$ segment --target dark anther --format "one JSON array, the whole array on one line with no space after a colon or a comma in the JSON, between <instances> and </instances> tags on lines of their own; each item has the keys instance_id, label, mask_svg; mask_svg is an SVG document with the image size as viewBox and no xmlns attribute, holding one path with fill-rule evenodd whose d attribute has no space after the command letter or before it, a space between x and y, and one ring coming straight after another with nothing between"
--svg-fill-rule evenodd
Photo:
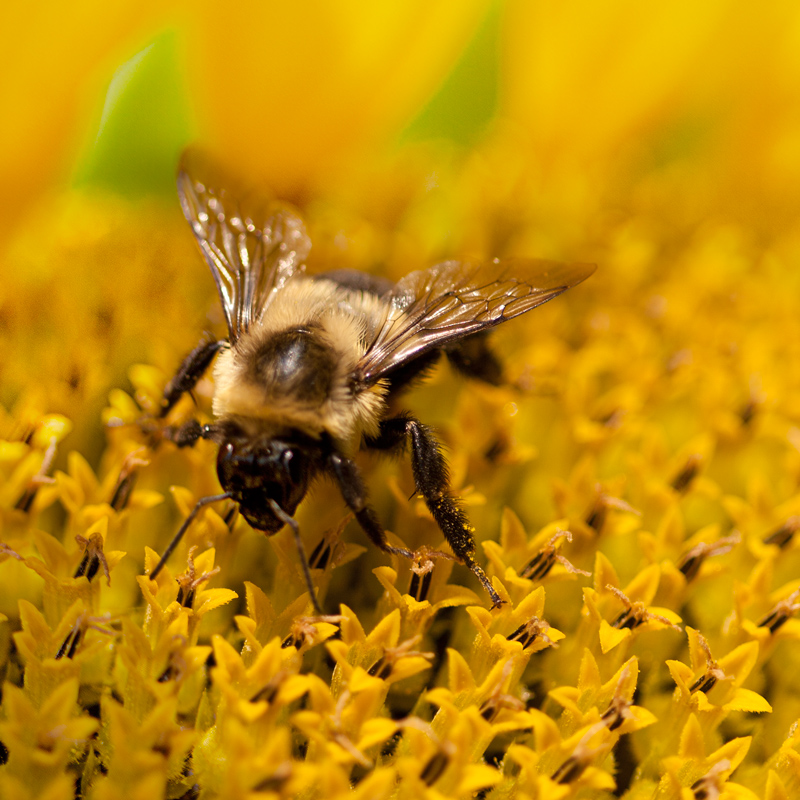
<instances>
[{"instance_id":1,"label":"dark anther","mask_svg":"<svg viewBox=\"0 0 800 800\"><path fill-rule=\"evenodd\" d=\"M774 544L783 549L790 543L794 535L800 528L800 517L792 516L786 520L784 524L776 530L767 536L763 540L765 544Z\"/></svg>"},{"instance_id":2,"label":"dark anther","mask_svg":"<svg viewBox=\"0 0 800 800\"><path fill-rule=\"evenodd\" d=\"M698 554L690 553L685 556L677 565L680 572L690 581L696 577L702 564L705 559L704 554Z\"/></svg>"},{"instance_id":3,"label":"dark anther","mask_svg":"<svg viewBox=\"0 0 800 800\"><path fill-rule=\"evenodd\" d=\"M527 647L534 642L537 636L537 631L531 629L529 623L526 623L518 627L518 628L506 637L508 641L519 641L522 645L523 649L527 649Z\"/></svg>"},{"instance_id":4,"label":"dark anther","mask_svg":"<svg viewBox=\"0 0 800 800\"><path fill-rule=\"evenodd\" d=\"M88 547L87 547L78 566L75 571L73 577L77 578L85 575L90 581L98 571L100 564L99 558L95 554L91 554Z\"/></svg>"},{"instance_id":5,"label":"dark anther","mask_svg":"<svg viewBox=\"0 0 800 800\"><path fill-rule=\"evenodd\" d=\"M157 682L161 683L165 683L173 679L175 671L172 665L169 665L164 671L157 679Z\"/></svg>"},{"instance_id":6,"label":"dark anther","mask_svg":"<svg viewBox=\"0 0 800 800\"><path fill-rule=\"evenodd\" d=\"M788 621L789 617L786 613L781 610L776 610L767 615L758 623L758 627L765 627L773 634Z\"/></svg>"},{"instance_id":7,"label":"dark anther","mask_svg":"<svg viewBox=\"0 0 800 800\"><path fill-rule=\"evenodd\" d=\"M25 490L17 501L14 507L16 509L26 513L29 512L35 498L38 490L36 487L32 487Z\"/></svg>"},{"instance_id":8,"label":"dark anther","mask_svg":"<svg viewBox=\"0 0 800 800\"><path fill-rule=\"evenodd\" d=\"M690 688L690 692L694 693L695 691L699 691L703 693L708 693L717 682L717 678L712 674L705 674L695 681Z\"/></svg>"},{"instance_id":9,"label":"dark anther","mask_svg":"<svg viewBox=\"0 0 800 800\"><path fill-rule=\"evenodd\" d=\"M741 408L739 415L741 424L746 427L751 423L757 409L757 403L751 399Z\"/></svg>"},{"instance_id":10,"label":"dark anther","mask_svg":"<svg viewBox=\"0 0 800 800\"><path fill-rule=\"evenodd\" d=\"M121 474L118 480L111 498L110 503L111 507L116 511L122 511L127 505L136 482L137 473L134 470L126 474Z\"/></svg>"},{"instance_id":11,"label":"dark anther","mask_svg":"<svg viewBox=\"0 0 800 800\"><path fill-rule=\"evenodd\" d=\"M597 498L597 499L589 511L585 520L587 526L594 530L598 534L602 532L606 522L608 508L602 495Z\"/></svg>"},{"instance_id":12,"label":"dark anther","mask_svg":"<svg viewBox=\"0 0 800 800\"><path fill-rule=\"evenodd\" d=\"M190 584L179 584L179 587L176 599L181 606L185 608L192 608L195 598L195 586Z\"/></svg>"},{"instance_id":13,"label":"dark anther","mask_svg":"<svg viewBox=\"0 0 800 800\"><path fill-rule=\"evenodd\" d=\"M497 716L500 710L495 698L488 698L481 706L479 711L482 717L488 722L492 722Z\"/></svg>"},{"instance_id":14,"label":"dark anther","mask_svg":"<svg viewBox=\"0 0 800 800\"><path fill-rule=\"evenodd\" d=\"M552 776L552 780L559 784L569 784L579 778L584 771L587 765L581 762L572 755L558 768Z\"/></svg>"},{"instance_id":15,"label":"dark anther","mask_svg":"<svg viewBox=\"0 0 800 800\"><path fill-rule=\"evenodd\" d=\"M324 570L329 564L332 552L330 544L324 537L317 545L312 552L309 558L309 566L313 569L320 569Z\"/></svg>"},{"instance_id":16,"label":"dark anther","mask_svg":"<svg viewBox=\"0 0 800 800\"><path fill-rule=\"evenodd\" d=\"M65 656L71 660L74 656L82 637L82 632L80 627L74 627L67 636L56 654L55 659L58 660Z\"/></svg>"},{"instance_id":17,"label":"dark anther","mask_svg":"<svg viewBox=\"0 0 800 800\"><path fill-rule=\"evenodd\" d=\"M556 562L556 550L552 548L548 548L537 553L525 566L520 574L520 577L531 580L540 580L548 574Z\"/></svg>"},{"instance_id":18,"label":"dark anther","mask_svg":"<svg viewBox=\"0 0 800 800\"><path fill-rule=\"evenodd\" d=\"M379 658L368 671L368 674L372 676L376 676L382 680L386 679L391 675L392 669L392 665L391 661L387 661L384 655Z\"/></svg>"},{"instance_id":19,"label":"dark anther","mask_svg":"<svg viewBox=\"0 0 800 800\"><path fill-rule=\"evenodd\" d=\"M622 725L624 721L624 717L620 711L618 705L613 704L601 715L601 719L605 723L608 731L614 731Z\"/></svg>"},{"instance_id":20,"label":"dark anther","mask_svg":"<svg viewBox=\"0 0 800 800\"><path fill-rule=\"evenodd\" d=\"M449 757L444 752L440 750L430 758L420 774L420 778L426 785L431 786L441 777L449 763Z\"/></svg>"},{"instance_id":21,"label":"dark anther","mask_svg":"<svg viewBox=\"0 0 800 800\"><path fill-rule=\"evenodd\" d=\"M702 460L701 456L697 454L693 454L687 460L686 464L673 480L671 484L672 488L677 492L681 493L686 491L697 476Z\"/></svg>"},{"instance_id":22,"label":"dark anther","mask_svg":"<svg viewBox=\"0 0 800 800\"><path fill-rule=\"evenodd\" d=\"M419 602L426 600L429 593L432 577L432 569L421 576L416 572L412 572L408 594L413 597Z\"/></svg>"},{"instance_id":23,"label":"dark anther","mask_svg":"<svg viewBox=\"0 0 800 800\"><path fill-rule=\"evenodd\" d=\"M634 614L632 609L626 609L616 618L612 624L612 627L619 629L630 629L632 630L642 624L643 620L639 618Z\"/></svg>"}]
</instances>

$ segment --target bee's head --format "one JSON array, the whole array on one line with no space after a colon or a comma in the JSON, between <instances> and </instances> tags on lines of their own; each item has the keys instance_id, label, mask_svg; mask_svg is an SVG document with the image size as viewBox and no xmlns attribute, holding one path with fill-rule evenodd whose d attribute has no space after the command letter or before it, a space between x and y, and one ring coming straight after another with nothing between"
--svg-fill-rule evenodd
<instances>
[{"instance_id":1,"label":"bee's head","mask_svg":"<svg viewBox=\"0 0 800 800\"><path fill-rule=\"evenodd\" d=\"M251 526L270 534L277 532L285 524L274 513L268 501L274 500L286 514L292 516L306 493L314 468L314 462L307 444L289 440L269 437L249 438L243 435L233 435L222 439L217 460L217 473L221 485L239 505L242 514Z\"/></svg>"}]
</instances>

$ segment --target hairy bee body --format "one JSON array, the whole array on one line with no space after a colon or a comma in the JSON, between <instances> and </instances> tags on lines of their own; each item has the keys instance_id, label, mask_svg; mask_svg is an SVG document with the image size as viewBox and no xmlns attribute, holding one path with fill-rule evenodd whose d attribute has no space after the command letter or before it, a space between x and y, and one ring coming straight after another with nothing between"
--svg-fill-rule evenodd
<instances>
[{"instance_id":1,"label":"hairy bee body","mask_svg":"<svg viewBox=\"0 0 800 800\"><path fill-rule=\"evenodd\" d=\"M446 461L433 434L410 414L394 410L394 399L444 351L456 366L471 376L497 384L501 367L485 344L484 332L551 299L590 276L595 266L523 259L497 260L484 263L449 261L407 275L396 284L361 272L339 270L311 278L303 266L310 247L302 221L288 207L276 207L257 223L221 194L180 172L177 185L182 208L214 277L228 328L227 339L202 343L189 355L165 391L161 415L166 415L184 392L190 391L214 359L213 424L202 426L195 422L181 428L173 439L182 447L204 437L219 443L217 474L225 494L201 500L153 570L155 576L193 517L204 504L225 497L233 499L250 525L271 535L287 524L293 528L310 597L320 612L294 513L316 475L325 474L336 482L346 504L372 541L384 551L411 558L414 553L389 544L384 530L367 500L367 490L352 456L362 447L383 450L410 448L415 485L457 557L479 578L496 606L503 601L474 558L475 542L466 514L450 491Z\"/></svg>"},{"instance_id":2,"label":"hairy bee body","mask_svg":"<svg viewBox=\"0 0 800 800\"><path fill-rule=\"evenodd\" d=\"M377 435L381 416L385 411L386 383L379 381L365 391L356 392L352 377L374 331L387 313L376 294L344 288L332 280L304 278L289 285L274 299L269 312L234 343L220 352L215 363L213 413L220 419L233 417L253 434L290 428L298 429L318 440L325 433L349 456L357 450L363 437Z\"/></svg>"}]
</instances>

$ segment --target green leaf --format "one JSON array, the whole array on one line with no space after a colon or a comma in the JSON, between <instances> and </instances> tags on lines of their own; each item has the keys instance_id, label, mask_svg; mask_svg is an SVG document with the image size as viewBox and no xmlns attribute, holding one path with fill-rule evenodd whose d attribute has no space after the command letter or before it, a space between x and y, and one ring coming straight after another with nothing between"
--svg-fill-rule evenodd
<instances>
[{"instance_id":1,"label":"green leaf","mask_svg":"<svg viewBox=\"0 0 800 800\"><path fill-rule=\"evenodd\" d=\"M401 135L401 141L416 141L441 138L448 139L460 145L469 145L480 139L488 125L494 117L498 103L500 35L503 3L494 1L472 40L465 49L460 59L439 90Z\"/></svg>"},{"instance_id":2,"label":"green leaf","mask_svg":"<svg viewBox=\"0 0 800 800\"><path fill-rule=\"evenodd\" d=\"M117 69L109 85L95 139L86 149L76 172L75 183L80 186L102 186L130 196L150 194L174 195L175 172L180 153L192 137L192 126L186 90L180 68L177 50L177 35L172 31L166 31Z\"/></svg>"}]
</instances>

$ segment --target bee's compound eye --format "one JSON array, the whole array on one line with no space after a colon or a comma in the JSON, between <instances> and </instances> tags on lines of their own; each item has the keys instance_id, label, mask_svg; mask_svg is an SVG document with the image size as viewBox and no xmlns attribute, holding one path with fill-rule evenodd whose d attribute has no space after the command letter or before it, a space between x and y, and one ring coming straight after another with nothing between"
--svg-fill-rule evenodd
<instances>
[{"instance_id":1,"label":"bee's compound eye","mask_svg":"<svg viewBox=\"0 0 800 800\"><path fill-rule=\"evenodd\" d=\"M220 448L218 454L218 466L221 468L232 468L234 460L237 458L236 453L236 448L232 442L225 442Z\"/></svg>"},{"instance_id":2,"label":"bee's compound eye","mask_svg":"<svg viewBox=\"0 0 800 800\"><path fill-rule=\"evenodd\" d=\"M220 447L217 459L217 472L220 483L226 491L235 490L236 486L240 482L237 480L238 464L238 459L235 445L230 441L226 441Z\"/></svg>"},{"instance_id":3,"label":"bee's compound eye","mask_svg":"<svg viewBox=\"0 0 800 800\"><path fill-rule=\"evenodd\" d=\"M293 477L297 470L298 460L294 456L294 452L290 449L286 449L281 455L281 461L285 470Z\"/></svg>"},{"instance_id":4,"label":"bee's compound eye","mask_svg":"<svg viewBox=\"0 0 800 800\"><path fill-rule=\"evenodd\" d=\"M287 449L282 456L282 460L284 471L289 477L291 483L296 486L306 486L308 482L309 460L307 456L302 449Z\"/></svg>"}]
</instances>

